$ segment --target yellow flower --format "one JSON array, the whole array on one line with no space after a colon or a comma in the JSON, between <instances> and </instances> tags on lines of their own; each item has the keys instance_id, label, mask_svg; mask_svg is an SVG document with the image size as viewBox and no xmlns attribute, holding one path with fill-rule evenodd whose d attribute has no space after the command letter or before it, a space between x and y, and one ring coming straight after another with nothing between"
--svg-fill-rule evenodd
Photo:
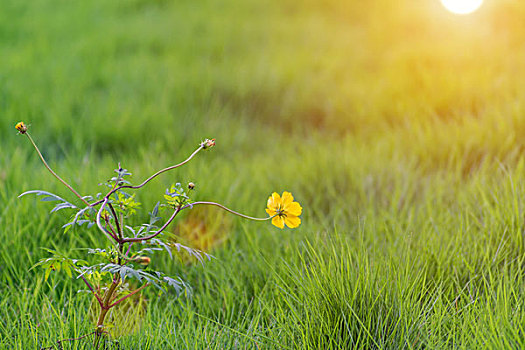
<instances>
[{"instance_id":1,"label":"yellow flower","mask_svg":"<svg viewBox=\"0 0 525 350\"><path fill-rule=\"evenodd\" d=\"M290 192L284 191L281 197L278 193L274 192L268 199L266 212L271 216L273 216L272 220L272 224L282 229L285 224L290 228L295 228L299 226L301 222L300 216L302 212L302 208L298 202L293 202L294 198Z\"/></svg>"},{"instance_id":2,"label":"yellow flower","mask_svg":"<svg viewBox=\"0 0 525 350\"><path fill-rule=\"evenodd\" d=\"M15 128L20 132L18 133L25 134L27 131L27 127L24 122L20 121L22 122L17 123L15 126Z\"/></svg>"}]
</instances>

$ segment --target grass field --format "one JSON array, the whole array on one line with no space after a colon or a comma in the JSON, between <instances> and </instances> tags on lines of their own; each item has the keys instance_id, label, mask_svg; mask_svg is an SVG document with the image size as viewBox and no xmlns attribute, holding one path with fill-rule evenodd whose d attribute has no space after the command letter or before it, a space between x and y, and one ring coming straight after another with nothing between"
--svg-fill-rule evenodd
<instances>
[{"instance_id":1,"label":"grass field","mask_svg":"<svg viewBox=\"0 0 525 350\"><path fill-rule=\"evenodd\" d=\"M2 0L0 4L0 253L0 348L5 349L38 349L62 339L82 336L94 328L87 314L92 300L87 293L76 293L85 286L60 271L45 281L42 270L29 268L47 254L43 246L83 258L82 248L108 244L96 230L80 229L66 233L60 228L70 217L65 211L50 215L48 203L17 195L29 189L44 189L75 200L45 169L25 138L15 133L14 124L23 119L52 167L84 194L95 194L119 162L133 173L133 182L137 184L156 170L183 160L205 138L216 137L217 146L176 171L162 176L138 194L144 209L151 209L173 182L196 182L195 200L214 200L253 216L263 216L267 198L273 192L291 191L304 208L301 227L282 231L268 223L247 222L212 209L181 217L175 225L191 233L194 226L210 237L214 259L204 265L152 255L153 267L181 276L194 289L191 298L145 291L146 312L141 317L140 330L119 338L124 349L525 349L525 84L525 4L515 0L488 1L476 14L460 17L447 13L436 0L398 1L275 0L261 1L208 0L30 1ZM71 348L90 348L77 341Z\"/></svg>"}]
</instances>

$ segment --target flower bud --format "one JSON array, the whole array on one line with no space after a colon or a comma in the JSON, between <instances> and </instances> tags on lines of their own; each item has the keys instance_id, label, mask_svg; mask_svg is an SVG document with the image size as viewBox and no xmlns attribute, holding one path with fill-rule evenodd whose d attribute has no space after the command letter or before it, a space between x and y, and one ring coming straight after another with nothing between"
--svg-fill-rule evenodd
<instances>
[{"instance_id":1,"label":"flower bud","mask_svg":"<svg viewBox=\"0 0 525 350\"><path fill-rule=\"evenodd\" d=\"M204 149L210 148L214 146L215 146L215 139L207 139L201 143L201 147Z\"/></svg>"},{"instance_id":2,"label":"flower bud","mask_svg":"<svg viewBox=\"0 0 525 350\"><path fill-rule=\"evenodd\" d=\"M28 129L24 122L22 121L15 125L15 127L19 132L20 134L24 134L26 133Z\"/></svg>"},{"instance_id":3,"label":"flower bud","mask_svg":"<svg viewBox=\"0 0 525 350\"><path fill-rule=\"evenodd\" d=\"M134 259L134 260L140 264L145 266L150 264L151 260L149 257L145 256L140 256Z\"/></svg>"}]
</instances>

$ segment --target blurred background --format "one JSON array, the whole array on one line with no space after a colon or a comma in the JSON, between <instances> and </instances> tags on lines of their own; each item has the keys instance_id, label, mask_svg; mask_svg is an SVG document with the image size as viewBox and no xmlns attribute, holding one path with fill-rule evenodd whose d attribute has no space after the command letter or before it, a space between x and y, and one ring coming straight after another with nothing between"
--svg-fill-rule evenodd
<instances>
[{"instance_id":1,"label":"blurred background","mask_svg":"<svg viewBox=\"0 0 525 350\"><path fill-rule=\"evenodd\" d=\"M446 163L443 147L461 144L461 152L478 161L486 152L500 157L508 154L512 146L521 144L521 129L524 23L524 6L517 0L487 0L477 12L464 16L451 15L438 0L397 1L280 1L276 2L236 1L129 1L80 3L36 1L29 5L7 0L1 4L1 118L7 123L22 118L31 122L50 145L95 145L96 151L119 153L137 147L150 147L153 142L173 146L181 129L193 128L204 134L217 130L215 123L250 123L281 133L308 135L318 131L339 137L351 134L373 142L377 139L392 138L393 133L411 138L410 147L421 146L421 158ZM12 144L10 128L4 127L2 139Z\"/></svg>"},{"instance_id":2,"label":"blurred background","mask_svg":"<svg viewBox=\"0 0 525 350\"><path fill-rule=\"evenodd\" d=\"M432 144L446 147L452 143L463 143L463 152L473 152L490 144L500 157L506 153L510 143L519 143L523 66L524 6L513 0L486 1L478 11L466 16L457 16L447 11L438 0L353 2L345 1L213 2L128 1L80 3L35 1L31 6L8 0L2 2L1 35L2 118L7 121L25 118L35 125L47 125L49 143L62 144L89 142L100 151L118 152L176 138L173 133L190 125L204 133L215 130L212 123L244 122L263 125L278 132L310 134L318 130L343 136L351 133L369 139L390 137L393 132L413 137L417 143L432 149ZM440 158L435 150L429 149L434 157Z\"/></svg>"},{"instance_id":3,"label":"blurred background","mask_svg":"<svg viewBox=\"0 0 525 350\"><path fill-rule=\"evenodd\" d=\"M217 147L174 174L161 178L142 194L143 218L171 183L193 181L197 184L196 200L215 200L252 215L265 216L264 207L271 192L289 190L304 207L303 224L297 231L280 231L267 225L248 224L213 211L185 216L174 231L217 255L222 262L203 270L210 274L201 280L202 268L193 266L185 276L201 296L194 301L194 309L236 329L250 328L234 316L239 312L262 321L267 332L292 326L268 316L280 309L279 298L286 299L288 286L300 295L304 281L294 281L306 264L301 258L308 240L321 255L332 256L332 248L316 246L340 234L351 250L377 262L378 275L385 280L399 276L380 266L403 266L422 273L443 298L443 315L449 311L446 306L475 282L472 278L523 256L522 214L525 126L525 3L517 0L486 0L476 13L459 16L447 11L439 0L355 1L317 0L220 1L208 0L30 1L1 0L0 5L0 234L5 244L0 248L2 289L8 300L25 288L41 299L44 293L31 287L41 276L28 268L46 253L38 248L51 245L66 251L103 241L92 234L64 235L60 229L68 214L48 215L45 203L15 197L25 190L40 188L68 196L67 192L51 179L24 138L15 134L14 124L23 119L51 165L84 194L95 194L119 162L134 173L134 183L158 169L182 160L205 138L217 138ZM62 276L58 276L42 289L57 298L76 288ZM442 344L424 332L413 332L413 344ZM380 325L367 331L388 344L384 328ZM422 328L450 330L452 326L426 321ZM175 264L159 256L157 264L176 271ZM4 304L4 313L21 316L27 309L12 310ZM252 308L251 298L267 301L263 306ZM479 309L469 314L484 323ZM488 324L507 327L486 315ZM345 328L337 320L326 329ZM488 290L501 282L496 279L485 285ZM486 336L472 347L493 338ZM214 290L217 283L228 292ZM298 322L306 318L297 312Z\"/></svg>"}]
</instances>

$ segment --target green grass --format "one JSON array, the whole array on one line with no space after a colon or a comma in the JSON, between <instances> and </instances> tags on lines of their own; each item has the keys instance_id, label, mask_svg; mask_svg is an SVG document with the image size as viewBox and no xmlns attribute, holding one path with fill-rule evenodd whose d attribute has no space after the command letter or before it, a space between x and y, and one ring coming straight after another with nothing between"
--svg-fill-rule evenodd
<instances>
[{"instance_id":1,"label":"green grass","mask_svg":"<svg viewBox=\"0 0 525 350\"><path fill-rule=\"evenodd\" d=\"M49 346L58 340L88 334L93 326L87 315L91 301L80 282L59 273L44 281L42 271L28 269L45 255L44 246L82 258L81 248L106 244L95 230L79 230L65 234L59 228L69 218L67 213L48 214L51 207L30 197L16 198L28 189L43 189L75 199L48 174L24 137L17 136L13 126L21 119L32 125L30 130L52 167L84 195L97 193L118 162L133 172L135 184L160 168L182 160L206 137L217 137L217 148L200 155L187 166L161 177L138 196L148 211L174 181L197 183L196 200L214 200L255 216L264 216L265 201L272 191L290 190L305 209L299 229L282 231L270 225L233 219L227 242L211 252L217 258L203 265L180 263L160 254L152 257L155 268L183 277L193 288L192 298L146 292L147 312L139 332L119 339L123 349L479 349L525 348L524 265L525 131L524 6L516 1L487 2L478 14L457 18L442 11L438 1L367 2L323 1L93 1L33 1L29 4L8 0L0 2L0 241L0 349L30 349Z\"/></svg>"}]
</instances>

